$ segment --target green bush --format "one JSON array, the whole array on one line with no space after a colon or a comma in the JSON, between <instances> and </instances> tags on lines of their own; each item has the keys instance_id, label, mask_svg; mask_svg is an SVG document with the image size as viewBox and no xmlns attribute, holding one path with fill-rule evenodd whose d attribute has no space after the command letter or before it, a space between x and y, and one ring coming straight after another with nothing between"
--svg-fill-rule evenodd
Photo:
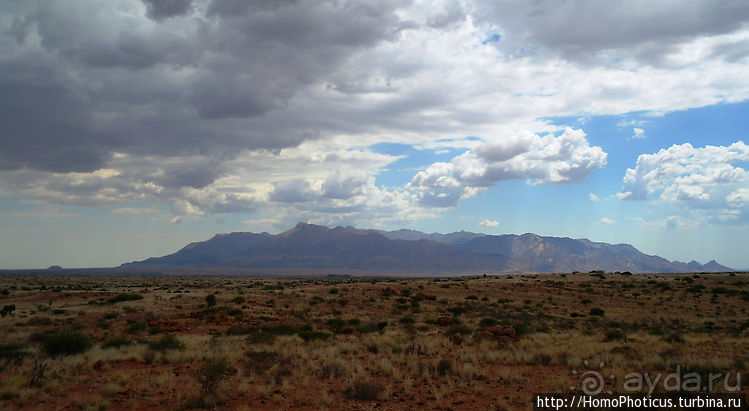
<instances>
[{"instance_id":1,"label":"green bush","mask_svg":"<svg viewBox=\"0 0 749 411\"><path fill-rule=\"evenodd\" d=\"M450 307L446 310L449 312L450 312L456 316L467 312L466 308L458 306L454 306L456 307Z\"/></svg>"},{"instance_id":2,"label":"green bush","mask_svg":"<svg viewBox=\"0 0 749 411\"><path fill-rule=\"evenodd\" d=\"M302 331L298 333L299 337L306 342L309 342L315 340L325 340L330 338L331 334L327 332L323 331Z\"/></svg>"},{"instance_id":3,"label":"green bush","mask_svg":"<svg viewBox=\"0 0 749 411\"><path fill-rule=\"evenodd\" d=\"M135 333L141 331L146 330L147 326L145 322L132 322L127 326L126 331L130 333Z\"/></svg>"},{"instance_id":4,"label":"green bush","mask_svg":"<svg viewBox=\"0 0 749 411\"><path fill-rule=\"evenodd\" d=\"M40 347L42 352L51 357L63 356L79 354L84 352L91 348L92 344L88 336L77 330L61 330L48 335L43 341Z\"/></svg>"},{"instance_id":5,"label":"green bush","mask_svg":"<svg viewBox=\"0 0 749 411\"><path fill-rule=\"evenodd\" d=\"M15 305L5 305L0 312L0 316L4 317L7 315L11 314L16 309Z\"/></svg>"},{"instance_id":6,"label":"green bush","mask_svg":"<svg viewBox=\"0 0 749 411\"><path fill-rule=\"evenodd\" d=\"M125 346L133 344L132 340L128 339L124 337L115 337L101 344L101 348L105 349L110 348L119 348Z\"/></svg>"},{"instance_id":7,"label":"green bush","mask_svg":"<svg viewBox=\"0 0 749 411\"><path fill-rule=\"evenodd\" d=\"M383 386L367 379L360 379L353 382L351 386L345 391L346 396L352 399L370 401L378 400L384 390Z\"/></svg>"},{"instance_id":8,"label":"green bush","mask_svg":"<svg viewBox=\"0 0 749 411\"><path fill-rule=\"evenodd\" d=\"M483 319L479 321L479 325L482 329L483 328L494 326L498 324L497 320L493 318L483 318Z\"/></svg>"},{"instance_id":9,"label":"green bush","mask_svg":"<svg viewBox=\"0 0 749 411\"><path fill-rule=\"evenodd\" d=\"M618 330L612 330L607 332L606 335L605 341L610 342L616 340L626 340L627 336L626 335L623 331L616 329Z\"/></svg>"},{"instance_id":10,"label":"green bush","mask_svg":"<svg viewBox=\"0 0 749 411\"><path fill-rule=\"evenodd\" d=\"M592 308L589 313L589 315L596 316L603 316L605 312L604 311L603 309L599 308Z\"/></svg>"},{"instance_id":11,"label":"green bush","mask_svg":"<svg viewBox=\"0 0 749 411\"><path fill-rule=\"evenodd\" d=\"M179 340L175 335L170 334L166 334L159 339L149 343L149 348L156 351L177 350L184 350L184 343Z\"/></svg>"},{"instance_id":12,"label":"green bush","mask_svg":"<svg viewBox=\"0 0 749 411\"><path fill-rule=\"evenodd\" d=\"M473 333L473 331L470 327L463 325L456 325L458 326L453 326L444 334L448 335L457 334L465 335L469 335Z\"/></svg>"},{"instance_id":13,"label":"green bush","mask_svg":"<svg viewBox=\"0 0 749 411\"><path fill-rule=\"evenodd\" d=\"M27 357L31 357L32 353L26 350L24 345L18 343L0 344L0 360L11 361L19 361Z\"/></svg>"},{"instance_id":14,"label":"green bush","mask_svg":"<svg viewBox=\"0 0 749 411\"><path fill-rule=\"evenodd\" d=\"M384 326L382 327L379 326L379 323L366 323L366 324L354 327L359 333L364 334L381 331Z\"/></svg>"},{"instance_id":15,"label":"green bush","mask_svg":"<svg viewBox=\"0 0 749 411\"><path fill-rule=\"evenodd\" d=\"M232 367L228 361L221 359L210 359L203 364L200 369L197 370L193 376L199 382L203 394L213 394L218 386Z\"/></svg>"},{"instance_id":16,"label":"green bush","mask_svg":"<svg viewBox=\"0 0 749 411\"><path fill-rule=\"evenodd\" d=\"M249 333L246 339L248 343L253 344L271 344L276 340L276 335L270 333L258 331L254 331Z\"/></svg>"},{"instance_id":17,"label":"green bush","mask_svg":"<svg viewBox=\"0 0 749 411\"><path fill-rule=\"evenodd\" d=\"M251 333L255 330L251 327L246 327L239 325L232 325L227 332L227 335L232 336L239 336L252 334Z\"/></svg>"},{"instance_id":18,"label":"green bush","mask_svg":"<svg viewBox=\"0 0 749 411\"><path fill-rule=\"evenodd\" d=\"M332 318L334 319L329 319L326 323L332 332L337 334L340 330L342 327L346 326L346 322L342 319L338 318Z\"/></svg>"},{"instance_id":19,"label":"green bush","mask_svg":"<svg viewBox=\"0 0 749 411\"><path fill-rule=\"evenodd\" d=\"M206 301L208 307L212 307L216 305L217 303L216 297L215 294L210 294L205 297L205 301Z\"/></svg>"},{"instance_id":20,"label":"green bush","mask_svg":"<svg viewBox=\"0 0 749 411\"><path fill-rule=\"evenodd\" d=\"M107 300L106 299L106 304L112 304L120 302L130 301L134 301L143 299L143 295L137 294L121 293L114 297Z\"/></svg>"},{"instance_id":21,"label":"green bush","mask_svg":"<svg viewBox=\"0 0 749 411\"><path fill-rule=\"evenodd\" d=\"M264 324L259 327L263 332L276 335L292 335L297 333L300 331L300 327L298 325L286 323L281 323L279 324Z\"/></svg>"}]
</instances>

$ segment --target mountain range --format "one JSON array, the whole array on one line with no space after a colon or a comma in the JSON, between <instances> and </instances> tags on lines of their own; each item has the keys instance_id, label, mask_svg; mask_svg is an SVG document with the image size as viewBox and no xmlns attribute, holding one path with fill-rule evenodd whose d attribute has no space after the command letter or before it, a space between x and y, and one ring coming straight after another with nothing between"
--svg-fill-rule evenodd
<instances>
[{"instance_id":1,"label":"mountain range","mask_svg":"<svg viewBox=\"0 0 749 411\"><path fill-rule=\"evenodd\" d=\"M547 237L529 233L521 235L489 235L462 231L448 234L433 233L429 234L411 230L385 231L347 227L332 228L300 222L293 228L279 234L241 232L218 234L206 241L192 243L172 254L124 264L123 267L155 268L160 267L283 269L344 270L387 273L478 273L585 272L597 270L639 273L708 272L722 272L734 270L712 261L704 265L694 261L687 263L667 260L658 256L647 255L628 244L610 244L582 239Z\"/></svg>"}]
</instances>

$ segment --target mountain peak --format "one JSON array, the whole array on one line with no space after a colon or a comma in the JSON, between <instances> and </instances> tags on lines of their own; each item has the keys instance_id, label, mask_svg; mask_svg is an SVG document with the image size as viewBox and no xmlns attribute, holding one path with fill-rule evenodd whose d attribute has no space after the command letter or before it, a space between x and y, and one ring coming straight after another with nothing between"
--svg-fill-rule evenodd
<instances>
[{"instance_id":1,"label":"mountain peak","mask_svg":"<svg viewBox=\"0 0 749 411\"><path fill-rule=\"evenodd\" d=\"M208 240L189 244L173 254L130 264L145 266L200 267L274 268L283 269L351 269L364 271L417 272L502 272L509 273L590 271L594 270L642 272L668 272L733 271L712 260L703 266L694 261L687 264L669 261L660 257L645 255L631 245L621 244L614 245L586 240L557 237L547 237L534 234L491 236L463 231L446 234L433 233L429 234L412 230L385 231L338 226L331 228L300 221L296 226L277 235L248 233L217 234Z\"/></svg>"}]
</instances>

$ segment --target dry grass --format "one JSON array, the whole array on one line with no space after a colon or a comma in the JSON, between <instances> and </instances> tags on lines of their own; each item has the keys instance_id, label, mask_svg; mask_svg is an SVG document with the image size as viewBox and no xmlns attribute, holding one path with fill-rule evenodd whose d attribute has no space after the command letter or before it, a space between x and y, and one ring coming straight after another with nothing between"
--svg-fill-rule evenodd
<instances>
[{"instance_id":1,"label":"dry grass","mask_svg":"<svg viewBox=\"0 0 749 411\"><path fill-rule=\"evenodd\" d=\"M731 382L749 366L748 318L743 297L749 289L749 275L701 275L690 283L681 279L686 275L626 276L607 274L604 281L587 274L570 274L452 279L334 280L321 278L271 279L228 277L104 278L0 277L0 288L11 291L0 299L18 306L15 313L0 320L0 344L20 343L32 356L0 362L0 408L65 408L96 409L202 407L225 409L285 408L334 409L385 404L387 408L468 408L527 409L532 392L563 392L580 383L579 374L591 368L616 378L606 387L620 390L625 376L633 372L670 373L677 369L701 373L731 372ZM84 331L96 344L83 354L46 358L38 348L45 331L72 328ZM194 374L215 357L230 364L213 393L201 393ZM519 342L493 340L482 329L490 323L513 325L522 334ZM174 335L185 349L152 349L148 344L166 335ZM144 299L113 304L98 304L122 292L139 293ZM103 350L101 343L119 337L133 343ZM331 336L305 341L297 335L303 329ZM736 290L711 301L714 287ZM217 306L207 309L204 302L207 294L217 295ZM244 335L228 335L230 327L245 330ZM450 326L437 325L437 318L451 318ZM703 284L704 292L686 291L695 284ZM604 316L589 315L591 308L602 308ZM266 290L281 283L283 290ZM452 332L463 338L447 338Z\"/></svg>"}]
</instances>

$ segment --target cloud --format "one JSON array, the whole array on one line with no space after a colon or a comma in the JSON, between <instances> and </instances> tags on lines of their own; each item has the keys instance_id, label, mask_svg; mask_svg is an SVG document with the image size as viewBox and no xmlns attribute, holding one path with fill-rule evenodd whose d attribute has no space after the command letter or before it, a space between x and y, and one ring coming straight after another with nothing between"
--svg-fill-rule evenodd
<instances>
[{"instance_id":1,"label":"cloud","mask_svg":"<svg viewBox=\"0 0 749 411\"><path fill-rule=\"evenodd\" d=\"M559 137L551 135L541 136L527 132L514 136L481 145L455 158L449 163L435 163L416 175L406 187L418 194L421 205L436 207L445 207L454 206L461 199L479 195L489 187L501 181L517 179L526 179L535 184L563 184L584 182L591 172L605 166L607 154L599 147L589 147L584 131L567 128Z\"/></svg>"},{"instance_id":2,"label":"cloud","mask_svg":"<svg viewBox=\"0 0 749 411\"><path fill-rule=\"evenodd\" d=\"M479 223L479 226L486 227L497 227L499 226L499 222L498 221L485 219Z\"/></svg>"},{"instance_id":3,"label":"cloud","mask_svg":"<svg viewBox=\"0 0 749 411\"><path fill-rule=\"evenodd\" d=\"M399 2L180 0L59 1L0 3L0 145L0 192L5 195L31 197L48 203L92 206L145 204L168 205L176 214L199 216L223 213L280 213L267 220L291 219L302 211L319 220L375 218L379 222L414 219L434 212L420 207L451 207L505 179L526 179L536 184L560 184L580 181L605 164L605 153L544 119L562 116L586 117L641 111L659 113L749 99L749 77L745 76L747 48L746 4L697 1L677 7L664 3L647 9L599 3L502 1L490 4L471 1ZM414 177L408 189L378 186L377 176L394 158L377 157L367 148L385 141L434 150L469 150L449 162L431 165ZM315 145L314 156L342 154L361 157L364 171L335 160L300 155L295 149ZM738 191L729 204L739 204L744 195ZM576 21L575 28L561 22Z\"/></svg>"},{"instance_id":4,"label":"cloud","mask_svg":"<svg viewBox=\"0 0 749 411\"><path fill-rule=\"evenodd\" d=\"M629 138L632 139L643 139L647 137L644 130L640 128L633 128L633 135Z\"/></svg>"},{"instance_id":5,"label":"cloud","mask_svg":"<svg viewBox=\"0 0 749 411\"><path fill-rule=\"evenodd\" d=\"M698 149L688 143L661 150L657 153L639 155L635 169L628 169L624 178L624 184L621 191L618 195L620 199L634 201L652 200L689 210L703 210L737 216L741 220L749 211L746 188L749 184L749 173L741 167L732 166L732 164L749 161L749 146L740 141L728 146L708 146ZM710 218L715 218L714 212Z\"/></svg>"},{"instance_id":6,"label":"cloud","mask_svg":"<svg viewBox=\"0 0 749 411\"><path fill-rule=\"evenodd\" d=\"M596 195L592 193L589 193L589 197L591 201L600 201L600 198Z\"/></svg>"},{"instance_id":7,"label":"cloud","mask_svg":"<svg viewBox=\"0 0 749 411\"><path fill-rule=\"evenodd\" d=\"M610 219L606 217L604 217L600 219L598 223L609 224L614 224L617 222L614 220Z\"/></svg>"},{"instance_id":8,"label":"cloud","mask_svg":"<svg viewBox=\"0 0 749 411\"><path fill-rule=\"evenodd\" d=\"M567 2L529 2L521 0L504 0L491 2L478 2L474 4L472 16L479 21L495 24L502 29L501 33L508 44L507 48L518 54L523 48L534 48L536 54L561 56L567 59L588 62L603 54L610 54L614 57L631 57L650 64L662 63L665 58L696 37L721 35L742 29L749 14L749 5L740 2L715 4L709 1L692 1L689 7L677 7L673 2L663 2L653 5L645 12L636 3L619 3L614 5L593 1Z\"/></svg>"},{"instance_id":9,"label":"cloud","mask_svg":"<svg viewBox=\"0 0 749 411\"><path fill-rule=\"evenodd\" d=\"M155 20L162 20L168 18L187 14L191 7L192 0L142 0L147 8L147 16Z\"/></svg>"},{"instance_id":10,"label":"cloud","mask_svg":"<svg viewBox=\"0 0 749 411\"><path fill-rule=\"evenodd\" d=\"M150 207L146 208L122 207L121 208L113 209L111 213L122 214L129 214L133 215L142 214L147 214L154 213L158 212L158 209Z\"/></svg>"}]
</instances>

